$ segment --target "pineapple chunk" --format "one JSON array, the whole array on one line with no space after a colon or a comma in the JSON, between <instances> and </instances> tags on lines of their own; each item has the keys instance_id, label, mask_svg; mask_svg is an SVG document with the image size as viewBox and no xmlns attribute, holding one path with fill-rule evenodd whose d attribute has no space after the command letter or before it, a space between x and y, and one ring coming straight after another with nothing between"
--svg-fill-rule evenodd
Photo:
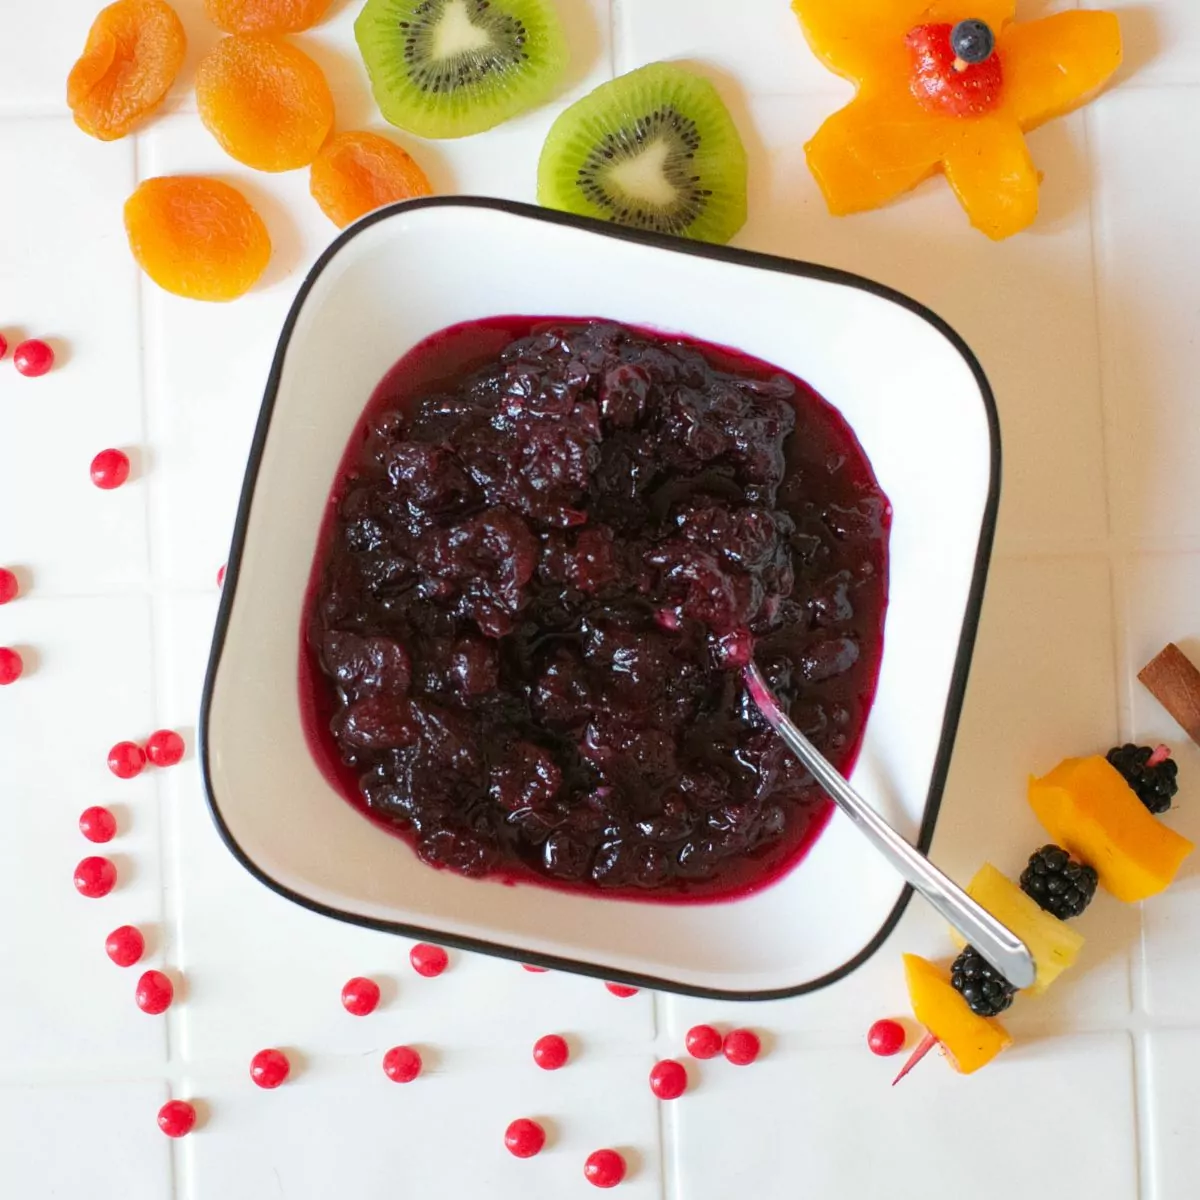
<instances>
[{"instance_id":1,"label":"pineapple chunk","mask_svg":"<svg viewBox=\"0 0 1200 1200\"><path fill-rule=\"evenodd\" d=\"M967 890L969 895L1024 942L1033 956L1037 972L1036 979L1029 992L1035 995L1043 994L1061 973L1074 964L1086 940L1065 923L1043 909L1030 897L992 865L985 863L975 875ZM966 944L959 933L952 929L951 936L960 949Z\"/></svg>"},{"instance_id":2,"label":"pineapple chunk","mask_svg":"<svg viewBox=\"0 0 1200 1200\"><path fill-rule=\"evenodd\" d=\"M1122 776L1101 756L1065 760L1044 778L1030 778L1028 799L1038 818L1054 840L1097 871L1101 886L1124 902L1138 902L1168 888L1194 844L1167 827L1149 813Z\"/></svg>"},{"instance_id":3,"label":"pineapple chunk","mask_svg":"<svg viewBox=\"0 0 1200 1200\"><path fill-rule=\"evenodd\" d=\"M971 1012L963 998L934 964L918 956L906 954L904 958L906 980L915 1018L940 1041L953 1067L962 1074L970 1074L986 1065L1011 1043L1011 1038L998 1022L980 1017Z\"/></svg>"}]
</instances>

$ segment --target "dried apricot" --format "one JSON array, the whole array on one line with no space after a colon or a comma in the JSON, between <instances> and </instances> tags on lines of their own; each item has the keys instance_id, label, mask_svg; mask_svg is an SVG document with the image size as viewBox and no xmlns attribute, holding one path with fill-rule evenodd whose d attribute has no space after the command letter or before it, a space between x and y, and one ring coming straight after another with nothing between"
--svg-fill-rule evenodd
<instances>
[{"instance_id":1,"label":"dried apricot","mask_svg":"<svg viewBox=\"0 0 1200 1200\"><path fill-rule=\"evenodd\" d=\"M334 103L322 70L311 58L284 40L275 36L237 34L221 40L199 65L197 76L197 99L201 119L228 153L243 164L265 171L285 171L310 164L328 135L334 119Z\"/></svg>"},{"instance_id":2,"label":"dried apricot","mask_svg":"<svg viewBox=\"0 0 1200 1200\"><path fill-rule=\"evenodd\" d=\"M141 268L164 290L192 299L214 301L231 300L243 294L258 280L270 259L271 241L260 215L239 191L215 179L198 176L168 176L145 180L125 203L124 218L131 249Z\"/></svg>"},{"instance_id":3,"label":"dried apricot","mask_svg":"<svg viewBox=\"0 0 1200 1200\"><path fill-rule=\"evenodd\" d=\"M205 0L205 9L208 16L220 29L230 33L290 33L306 30L321 20L331 4L331 0Z\"/></svg>"},{"instance_id":4,"label":"dried apricot","mask_svg":"<svg viewBox=\"0 0 1200 1200\"><path fill-rule=\"evenodd\" d=\"M67 102L80 129L102 141L120 138L160 103L176 78L186 52L186 35L177 13L163 0L118 0L101 11L92 24L83 53L71 69L67 83Z\"/></svg>"},{"instance_id":5,"label":"dried apricot","mask_svg":"<svg viewBox=\"0 0 1200 1200\"><path fill-rule=\"evenodd\" d=\"M310 191L324 213L339 227L344 227L371 211L393 202L431 194L432 189L424 172L408 153L389 139L371 132L358 131L341 133L331 138L319 152L311 167Z\"/></svg>"}]
</instances>

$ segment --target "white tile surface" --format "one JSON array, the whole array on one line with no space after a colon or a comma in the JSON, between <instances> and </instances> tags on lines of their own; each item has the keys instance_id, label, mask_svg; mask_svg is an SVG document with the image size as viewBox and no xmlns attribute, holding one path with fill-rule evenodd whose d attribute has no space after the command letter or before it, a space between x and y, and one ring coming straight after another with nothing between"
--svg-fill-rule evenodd
<instances>
[{"instance_id":1,"label":"white tile surface","mask_svg":"<svg viewBox=\"0 0 1200 1200\"><path fill-rule=\"evenodd\" d=\"M1133 1116L1132 1056L1129 1038L1124 1033L1031 1042L999 1068L962 1080L943 1063L929 1058L894 1091L889 1086L896 1060L873 1060L859 1045L822 1047L802 1054L770 1053L750 1067L737 1069L720 1059L699 1064L700 1085L671 1111L678 1127L680 1151L672 1162L680 1196L803 1196L816 1200L955 1200L965 1187L982 1200L1004 1200L1013 1195L1087 1194L1098 1200L1127 1200L1136 1193L1136 1159L1127 1135Z\"/></svg>"},{"instance_id":2,"label":"white tile surface","mask_svg":"<svg viewBox=\"0 0 1200 1200\"><path fill-rule=\"evenodd\" d=\"M94 1200L161 1200L171 1180L169 1146L155 1125L155 1114L169 1094L160 1082L116 1083L84 1085L56 1084L0 1086L0 1124L3 1128L0 1157L0 1194L32 1200L81 1196Z\"/></svg>"},{"instance_id":3,"label":"white tile surface","mask_svg":"<svg viewBox=\"0 0 1200 1200\"><path fill-rule=\"evenodd\" d=\"M0 564L19 567L28 595L0 611L0 642L27 649L31 673L0 693L0 785L10 846L0 884L5 917L0 995L0 1196L134 1198L416 1194L584 1197L583 1157L603 1144L628 1148L636 1169L620 1196L712 1200L734 1195L939 1199L969 1192L983 1200L1036 1191L1101 1200L1189 1200L1194 1195L1198 868L1189 864L1177 888L1137 908L1100 898L1078 926L1088 939L1081 964L1043 1001L1020 1000L1007 1020L1019 1043L996 1066L968 1081L929 1061L894 1094L887 1085L897 1064L871 1059L861 1042L871 1020L907 1011L899 953L951 954L942 924L916 901L876 958L839 986L810 997L750 1007L650 997L616 1000L598 983L455 953L444 977L422 980L407 965L407 943L335 924L292 907L250 879L221 845L202 804L196 762L121 784L103 768L108 745L170 724L193 741L198 694L245 454L279 326L306 268L336 232L307 196L307 172L259 176L226 159L194 114L194 63L218 39L198 0L177 0L191 49L167 104L136 139L104 146L78 133L61 107L65 79L100 0L45 0L6 9L0 55L0 333L55 337L64 351L54 375L25 381L0 362ZM359 0L335 0L327 22L297 40L327 71L341 127L388 131L424 164L437 189L533 199L540 143L563 105L618 72L664 57L695 61L720 87L751 153L750 219L736 244L859 270L923 300L967 337L990 375L1003 421L1005 476L999 544L934 857L964 881L985 857L1012 875L1043 838L1024 804L1025 774L1125 737L1172 742L1186 782L1171 824L1200 839L1200 756L1132 676L1169 639L1200 658L1200 424L1195 420L1198 127L1200 19L1192 0L1119 1L1128 48L1124 86L1083 116L1049 126L1030 141L1045 178L1038 226L999 247L972 233L941 180L877 214L830 220L803 162L802 143L849 90L815 63L784 0L750 0L735 11L712 0L558 0L575 56L560 96L540 110L473 139L429 144L386 128L371 103L351 34ZM139 177L206 170L243 187L267 219L277 254L261 287L235 305L206 307L163 295L131 267L120 208ZM760 1028L768 1053L751 1069L691 1063L693 1088L679 1103L657 1105L645 1084L654 1057L681 1053L684 1030L698 1020ZM127 920L147 926L153 961L179 973L181 998L165 1019L143 1017L131 1002L135 977L104 958L104 933ZM120 887L102 902L76 897L68 877L90 848L75 830L79 810L101 801L118 811ZM89 458L108 444L137 449L139 478L104 496L86 481ZM292 1049L297 1076L277 1093L258 1092L245 1077L249 1055L268 1044ZM504 1125L519 1114L546 1118L552 1143L538 1159L519 1163L501 1149ZM195 1135L172 1147L153 1126L167 1094L196 1096L203 1120ZM420 1044L431 1069L407 1088L386 1081L377 1060L395 1042ZM350 974L376 975L385 1004L366 1020L342 1012L338 992ZM533 1039L553 1030L572 1041L571 1066L545 1074L529 1058ZM1073 4L1029 0L1025 18Z\"/></svg>"},{"instance_id":4,"label":"white tile surface","mask_svg":"<svg viewBox=\"0 0 1200 1200\"><path fill-rule=\"evenodd\" d=\"M88 476L94 454L109 446L135 450L143 440L141 374L137 323L137 276L122 229L122 206L134 183L134 152L130 143L104 146L80 134L68 117L54 116L23 121L0 118L0 157L5 177L0 213L4 233L0 261L0 329L11 347L0 374L0 443L6 450L0 478L0 552L8 563L38 565L38 587L45 590L84 592L141 582L146 579L145 478L154 465L142 454L131 482L114 492L98 493ZM11 350L25 336L47 339L56 350L56 366L49 374L28 380L13 370ZM9 453L14 446L42 448L43 453ZM20 512L36 512L36 520L11 519Z\"/></svg>"},{"instance_id":5,"label":"white tile surface","mask_svg":"<svg viewBox=\"0 0 1200 1200\"><path fill-rule=\"evenodd\" d=\"M1102 357L1111 431L1111 497L1114 529L1120 536L1144 543L1200 536L1200 476L1194 468L1200 453L1200 422L1195 421L1193 376L1197 360L1195 279L1200 267L1200 238L1188 199L1200 188L1200 147L1190 133L1200 119L1200 91L1173 88L1169 93L1133 88L1107 97L1094 113L1094 142L1105 168L1098 180Z\"/></svg>"},{"instance_id":6,"label":"white tile surface","mask_svg":"<svg viewBox=\"0 0 1200 1200\"><path fill-rule=\"evenodd\" d=\"M1155 1197L1171 1198L1192 1196L1200 1164L1200 1108L1197 1104L1197 1073L1200 1069L1200 1035L1194 1030L1154 1033L1148 1037L1146 1070L1149 1083L1149 1126L1151 1134L1148 1150L1149 1171Z\"/></svg>"},{"instance_id":7,"label":"white tile surface","mask_svg":"<svg viewBox=\"0 0 1200 1200\"><path fill-rule=\"evenodd\" d=\"M0 795L5 798L6 868L0 872L0 908L5 914L0 992L0 1077L49 1065L90 1071L103 1064L160 1068L166 1057L165 1023L141 1013L134 1004L135 982L142 968L118 969L107 959L103 944L110 930L127 922L145 927L149 945L148 964L162 962L163 939L158 860L157 772L148 771L135 780L119 781L106 770L107 751L115 741L144 737L155 728L147 634L149 608L143 597L52 600L30 595L0 609L0 643L20 646L28 664L24 677L0 691L0 727L7 750L0 758ZM118 866L118 885L106 898L86 900L71 886L76 862L91 854L105 854ZM92 845L78 831L78 814L93 803L109 806L118 818L118 837L103 846Z\"/></svg>"},{"instance_id":8,"label":"white tile surface","mask_svg":"<svg viewBox=\"0 0 1200 1200\"><path fill-rule=\"evenodd\" d=\"M615 0L615 21L622 48L616 67L622 73L658 60L690 60L705 63L737 86L736 80L760 93L792 93L813 90L837 94L846 89L822 67L809 50L799 24L788 3L776 3L772 0L749 0L735 9L720 0Z\"/></svg>"},{"instance_id":9,"label":"white tile surface","mask_svg":"<svg viewBox=\"0 0 1200 1200\"><path fill-rule=\"evenodd\" d=\"M654 1058L646 1055L599 1059L549 1073L515 1064L484 1064L478 1054L430 1053L431 1068L407 1086L394 1084L381 1072L378 1054L365 1054L352 1061L310 1060L299 1075L272 1093L259 1091L246 1079L194 1080L197 1095L203 1094L213 1113L202 1134L188 1144L195 1200L234 1196L281 1195L293 1200L325 1200L334 1195L385 1196L397 1194L454 1197L511 1195L547 1200L594 1194L583 1178L583 1163L591 1151L607 1146L624 1152L630 1171L618 1194L636 1200L657 1200L662 1195L654 1099L645 1080ZM547 1147L533 1159L517 1160L504 1149L503 1136L509 1122L521 1116L540 1120L548 1132Z\"/></svg>"}]
</instances>

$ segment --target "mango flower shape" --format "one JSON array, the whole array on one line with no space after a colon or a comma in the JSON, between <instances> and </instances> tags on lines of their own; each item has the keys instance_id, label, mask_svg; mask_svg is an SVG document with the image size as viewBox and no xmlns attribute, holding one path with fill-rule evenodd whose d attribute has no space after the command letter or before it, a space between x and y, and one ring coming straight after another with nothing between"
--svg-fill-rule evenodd
<instances>
[{"instance_id":1,"label":"mango flower shape","mask_svg":"<svg viewBox=\"0 0 1200 1200\"><path fill-rule=\"evenodd\" d=\"M1122 61L1121 33L1115 13L1072 10L1032 22L1014 22L1015 0L793 0L792 6L815 53L829 69L858 85L856 99L828 119L806 146L807 161L834 215L878 208L941 170L975 226L997 241L1028 227L1037 216L1039 177L1026 144L1025 133L1082 105L1107 82Z\"/></svg>"}]
</instances>

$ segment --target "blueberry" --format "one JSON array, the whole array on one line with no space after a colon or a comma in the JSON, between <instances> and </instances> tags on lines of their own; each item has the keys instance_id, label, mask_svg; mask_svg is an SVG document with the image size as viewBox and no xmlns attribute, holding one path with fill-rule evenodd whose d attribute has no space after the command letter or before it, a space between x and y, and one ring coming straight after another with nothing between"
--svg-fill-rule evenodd
<instances>
[{"instance_id":1,"label":"blueberry","mask_svg":"<svg viewBox=\"0 0 1200 1200\"><path fill-rule=\"evenodd\" d=\"M956 24L951 33L951 46L958 58L969 64L977 64L986 61L995 50L995 35L987 23L978 19L967 19Z\"/></svg>"}]
</instances>

